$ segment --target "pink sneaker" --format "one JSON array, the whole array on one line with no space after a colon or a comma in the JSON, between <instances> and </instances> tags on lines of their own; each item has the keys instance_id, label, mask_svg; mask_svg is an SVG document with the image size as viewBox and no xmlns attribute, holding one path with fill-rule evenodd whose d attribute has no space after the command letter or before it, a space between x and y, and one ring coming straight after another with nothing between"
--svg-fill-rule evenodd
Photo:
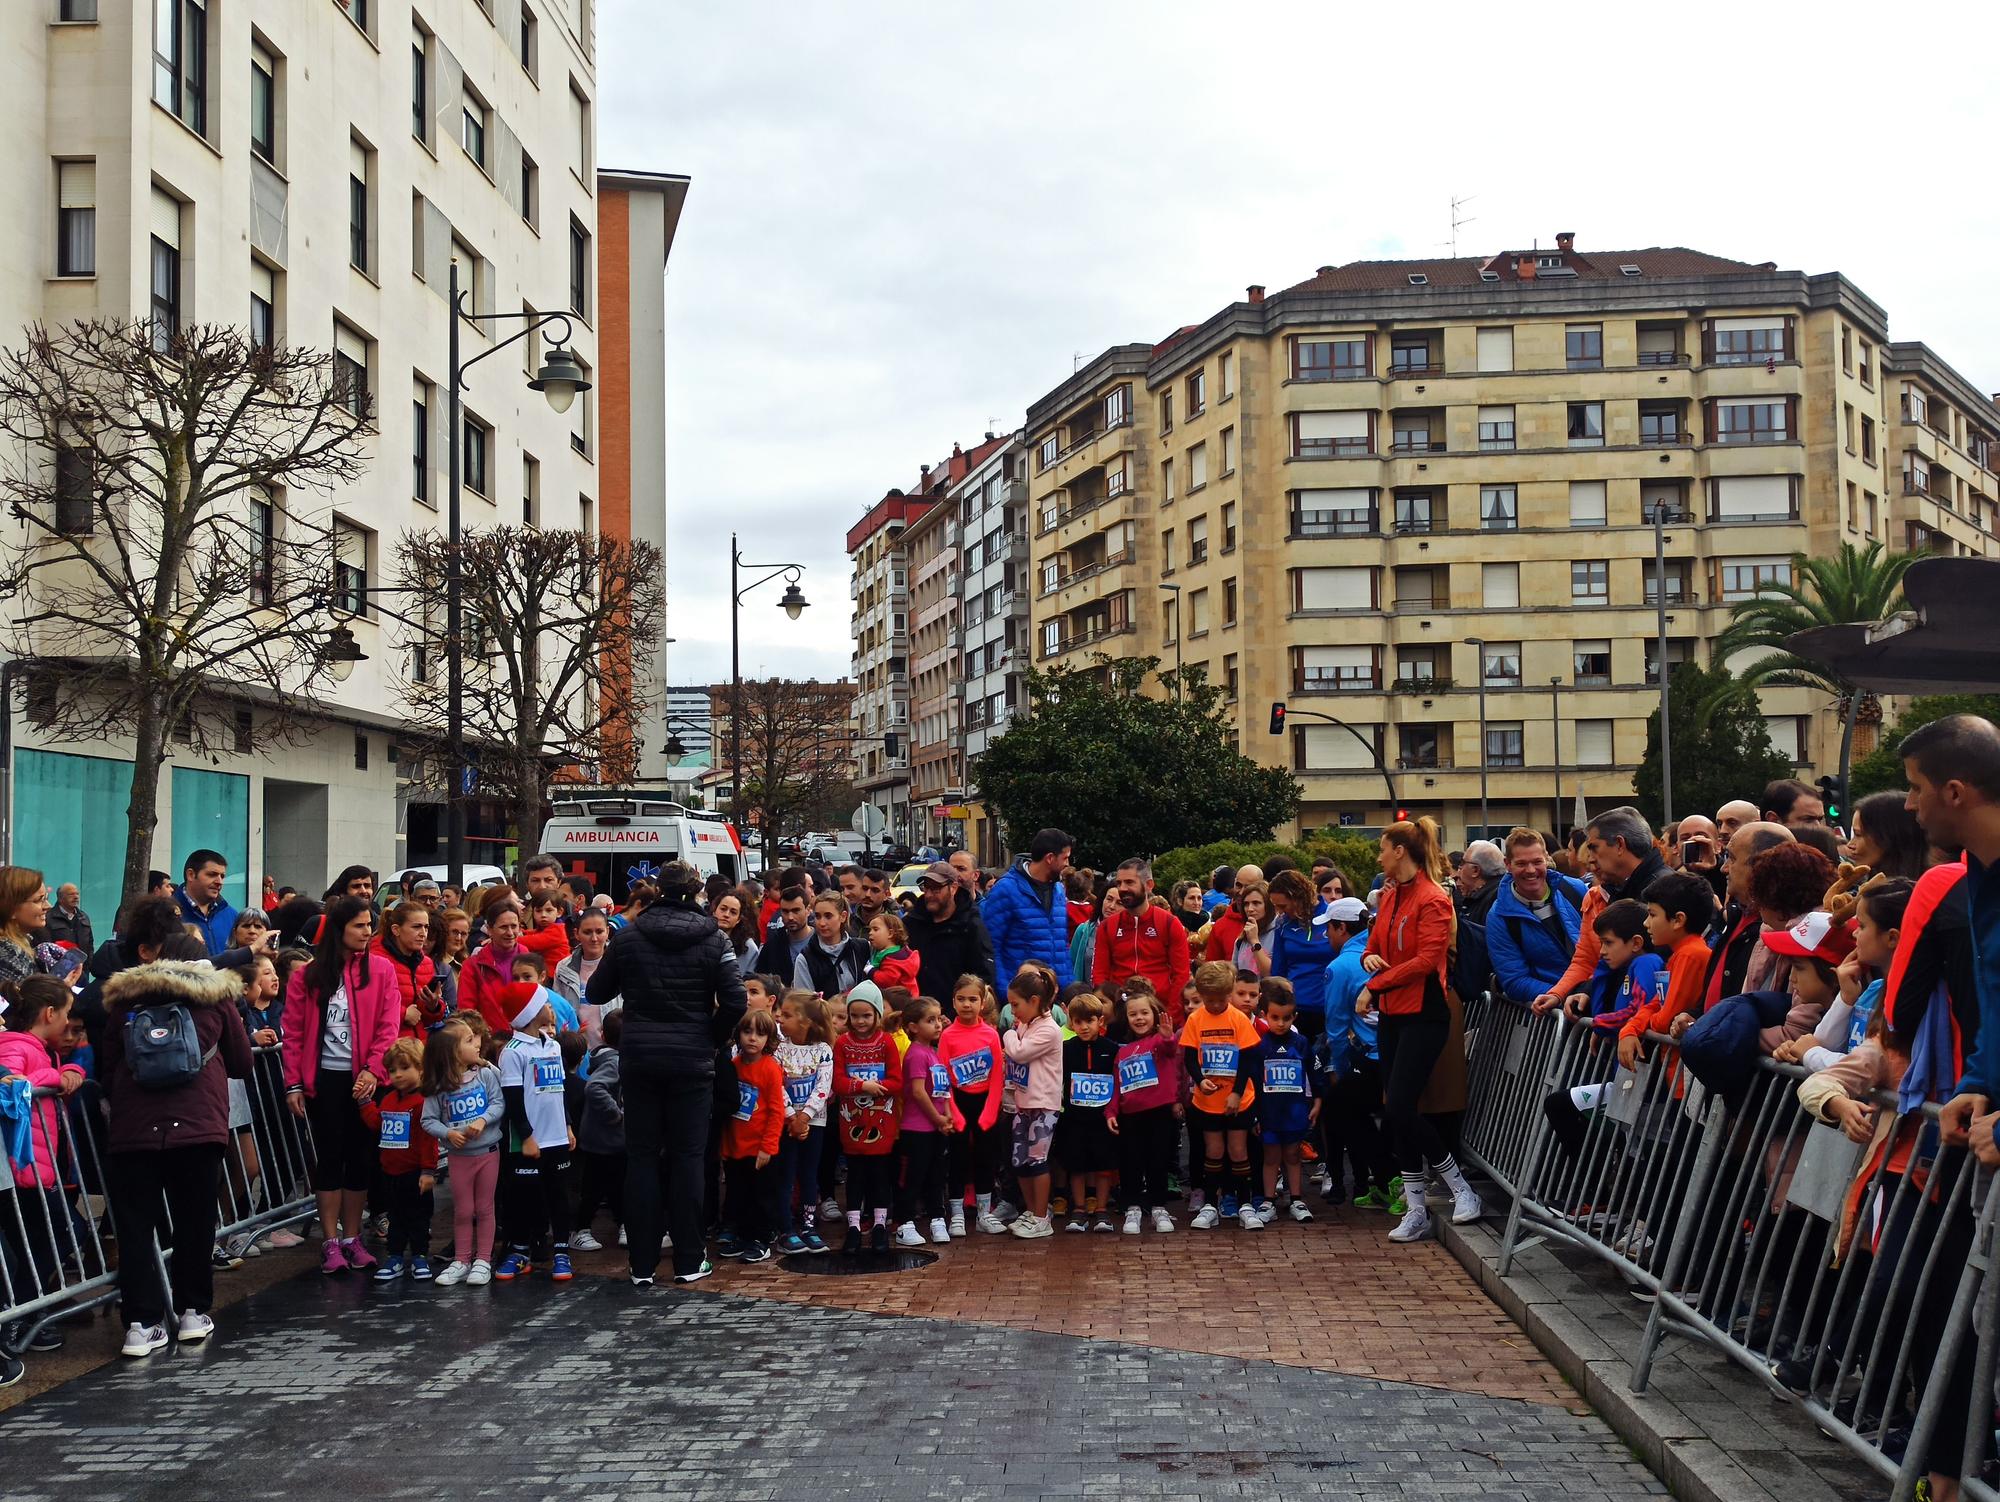
<instances>
[{"instance_id":1,"label":"pink sneaker","mask_svg":"<svg viewBox=\"0 0 2000 1502\"><path fill-rule=\"evenodd\" d=\"M367 1251L360 1238L356 1237L344 1242L344 1247L347 1265L354 1270L361 1271L377 1266L377 1259Z\"/></svg>"},{"instance_id":2,"label":"pink sneaker","mask_svg":"<svg viewBox=\"0 0 2000 1502\"><path fill-rule=\"evenodd\" d=\"M349 1270L350 1264L343 1248L344 1244L336 1239L329 1239L323 1244L322 1263L322 1274L329 1275L343 1273Z\"/></svg>"},{"instance_id":3,"label":"pink sneaker","mask_svg":"<svg viewBox=\"0 0 2000 1502\"><path fill-rule=\"evenodd\" d=\"M306 1239L288 1228L281 1228L268 1234L264 1239L264 1245L273 1248L285 1249L294 1248L303 1244Z\"/></svg>"}]
</instances>

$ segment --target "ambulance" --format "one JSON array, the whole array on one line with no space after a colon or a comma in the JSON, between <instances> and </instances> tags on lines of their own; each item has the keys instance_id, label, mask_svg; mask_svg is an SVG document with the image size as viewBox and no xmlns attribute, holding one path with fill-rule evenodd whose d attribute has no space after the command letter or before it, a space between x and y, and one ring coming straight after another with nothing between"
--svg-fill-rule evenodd
<instances>
[{"instance_id":1,"label":"ambulance","mask_svg":"<svg viewBox=\"0 0 2000 1502\"><path fill-rule=\"evenodd\" d=\"M680 803L640 793L554 799L551 818L543 830L540 850L561 862L565 877L581 876L591 883L595 893L607 893L622 907L634 882L653 878L666 863L683 859L704 876L720 874L735 882L747 874L743 846L734 825L720 815L691 810Z\"/></svg>"}]
</instances>

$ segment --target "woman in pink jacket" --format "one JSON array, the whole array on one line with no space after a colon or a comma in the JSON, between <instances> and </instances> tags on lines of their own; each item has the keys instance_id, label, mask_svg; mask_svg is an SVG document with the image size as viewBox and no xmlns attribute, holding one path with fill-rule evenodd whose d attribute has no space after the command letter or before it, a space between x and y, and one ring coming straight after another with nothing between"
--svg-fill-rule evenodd
<instances>
[{"instance_id":1,"label":"woman in pink jacket","mask_svg":"<svg viewBox=\"0 0 2000 1502\"><path fill-rule=\"evenodd\" d=\"M386 1072L384 1054L397 1037L402 1010L402 992L389 964L371 958L373 915L367 899L343 895L328 905L313 959L294 972L287 987L283 1025L282 1060L289 1109L309 1124L315 1153L313 1180L324 1237L322 1273L364 1269L376 1263L360 1239L376 1147L361 1118L360 1103L372 1099Z\"/></svg>"}]
</instances>

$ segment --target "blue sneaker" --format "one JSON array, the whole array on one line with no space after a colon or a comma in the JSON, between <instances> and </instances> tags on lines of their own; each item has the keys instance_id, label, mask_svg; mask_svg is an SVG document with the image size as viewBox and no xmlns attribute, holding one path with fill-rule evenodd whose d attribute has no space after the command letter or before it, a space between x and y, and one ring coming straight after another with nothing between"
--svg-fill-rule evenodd
<instances>
[{"instance_id":1,"label":"blue sneaker","mask_svg":"<svg viewBox=\"0 0 2000 1502\"><path fill-rule=\"evenodd\" d=\"M723 1258L736 1258L742 1256L746 1245L742 1238L733 1232L724 1231L717 1237L715 1245L716 1255Z\"/></svg>"},{"instance_id":2,"label":"blue sneaker","mask_svg":"<svg viewBox=\"0 0 2000 1502\"><path fill-rule=\"evenodd\" d=\"M493 1274L496 1281L503 1282L511 1281L524 1276L532 1271L532 1261L525 1252L515 1250L510 1252Z\"/></svg>"},{"instance_id":3,"label":"blue sneaker","mask_svg":"<svg viewBox=\"0 0 2000 1502\"><path fill-rule=\"evenodd\" d=\"M808 1244L805 1238L797 1233L789 1233L777 1242L775 1249L781 1256L797 1255L808 1251Z\"/></svg>"},{"instance_id":4,"label":"blue sneaker","mask_svg":"<svg viewBox=\"0 0 2000 1502\"><path fill-rule=\"evenodd\" d=\"M811 1254L822 1254L827 1253L831 1250L825 1240L815 1231L808 1231L803 1234L804 1250Z\"/></svg>"},{"instance_id":5,"label":"blue sneaker","mask_svg":"<svg viewBox=\"0 0 2000 1502\"><path fill-rule=\"evenodd\" d=\"M570 1282L574 1275L568 1250L557 1249L553 1254L550 1276L553 1282Z\"/></svg>"},{"instance_id":6,"label":"blue sneaker","mask_svg":"<svg viewBox=\"0 0 2000 1502\"><path fill-rule=\"evenodd\" d=\"M430 1281L433 1277L433 1272L429 1259L422 1255L416 1255L409 1260L409 1274L412 1279L418 1281Z\"/></svg>"},{"instance_id":7,"label":"blue sneaker","mask_svg":"<svg viewBox=\"0 0 2000 1502\"><path fill-rule=\"evenodd\" d=\"M399 1256L389 1256L375 1271L372 1276L374 1281L383 1282L399 1281L404 1276L405 1266L403 1258Z\"/></svg>"},{"instance_id":8,"label":"blue sneaker","mask_svg":"<svg viewBox=\"0 0 2000 1502\"><path fill-rule=\"evenodd\" d=\"M1239 1197L1231 1193L1223 1195L1219 1207L1222 1218L1227 1219L1238 1217L1240 1208Z\"/></svg>"}]
</instances>

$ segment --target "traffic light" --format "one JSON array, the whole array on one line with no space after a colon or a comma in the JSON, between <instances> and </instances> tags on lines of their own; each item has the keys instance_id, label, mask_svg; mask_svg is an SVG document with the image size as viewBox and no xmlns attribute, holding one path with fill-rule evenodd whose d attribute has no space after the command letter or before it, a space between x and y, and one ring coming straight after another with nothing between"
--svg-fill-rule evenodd
<instances>
[{"instance_id":1,"label":"traffic light","mask_svg":"<svg viewBox=\"0 0 2000 1502\"><path fill-rule=\"evenodd\" d=\"M1410 810L1406 807L1398 807L1395 811L1395 822L1404 823L1410 821Z\"/></svg>"},{"instance_id":2,"label":"traffic light","mask_svg":"<svg viewBox=\"0 0 2000 1502\"><path fill-rule=\"evenodd\" d=\"M1841 821L1845 800L1839 778L1828 774L1818 779L1818 788L1824 808L1824 816L1827 823L1836 824Z\"/></svg>"},{"instance_id":3,"label":"traffic light","mask_svg":"<svg viewBox=\"0 0 2000 1502\"><path fill-rule=\"evenodd\" d=\"M1280 701L1272 704L1269 726L1269 733L1274 736L1283 734L1287 712L1286 705Z\"/></svg>"}]
</instances>

